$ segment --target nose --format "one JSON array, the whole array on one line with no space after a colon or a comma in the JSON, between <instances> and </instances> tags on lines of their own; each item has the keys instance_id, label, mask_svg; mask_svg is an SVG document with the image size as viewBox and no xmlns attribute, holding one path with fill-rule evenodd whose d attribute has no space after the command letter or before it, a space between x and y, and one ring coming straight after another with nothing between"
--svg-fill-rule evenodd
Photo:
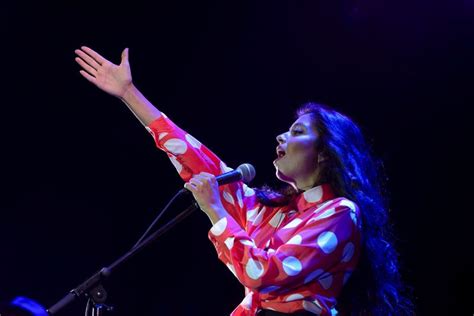
<instances>
[{"instance_id":1,"label":"nose","mask_svg":"<svg viewBox=\"0 0 474 316\"><path fill-rule=\"evenodd\" d=\"M285 141L286 143L286 133L283 133L279 135L276 138L277 142L280 144L284 143Z\"/></svg>"}]
</instances>

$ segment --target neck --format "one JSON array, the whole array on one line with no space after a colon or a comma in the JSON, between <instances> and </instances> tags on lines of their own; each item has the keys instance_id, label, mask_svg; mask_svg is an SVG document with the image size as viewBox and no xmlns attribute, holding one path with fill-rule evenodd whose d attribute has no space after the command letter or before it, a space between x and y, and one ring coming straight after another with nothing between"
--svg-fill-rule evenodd
<instances>
[{"instance_id":1,"label":"neck","mask_svg":"<svg viewBox=\"0 0 474 316\"><path fill-rule=\"evenodd\" d=\"M317 169L316 173L304 179L298 180L297 180L292 184L295 189L300 192L301 191L306 191L310 189L319 185L320 179L318 170Z\"/></svg>"}]
</instances>

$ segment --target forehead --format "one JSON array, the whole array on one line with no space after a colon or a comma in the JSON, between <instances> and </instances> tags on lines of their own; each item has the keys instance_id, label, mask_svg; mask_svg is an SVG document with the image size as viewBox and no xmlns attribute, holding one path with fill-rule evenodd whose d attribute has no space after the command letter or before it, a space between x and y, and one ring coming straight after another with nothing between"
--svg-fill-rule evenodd
<instances>
[{"instance_id":1,"label":"forehead","mask_svg":"<svg viewBox=\"0 0 474 316\"><path fill-rule=\"evenodd\" d=\"M311 115L309 113L307 114L302 115L296 119L292 125L293 126L302 125L306 127L313 128L315 129Z\"/></svg>"}]
</instances>

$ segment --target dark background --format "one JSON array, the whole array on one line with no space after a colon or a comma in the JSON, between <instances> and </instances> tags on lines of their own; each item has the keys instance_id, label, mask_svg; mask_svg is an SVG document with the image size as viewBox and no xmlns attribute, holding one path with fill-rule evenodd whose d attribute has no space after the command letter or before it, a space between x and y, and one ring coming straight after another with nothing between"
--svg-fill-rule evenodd
<instances>
[{"instance_id":1,"label":"dark background","mask_svg":"<svg viewBox=\"0 0 474 316\"><path fill-rule=\"evenodd\" d=\"M418 315L473 315L473 304L472 171L472 121L470 112L473 103L474 5L469 1L351 1L190 1L107 3L103 2L1 1L0 6L1 96L0 135L1 147L0 250L0 300L6 301L17 295L26 295L49 307L89 276L129 249L182 183L166 156L155 148L151 137L121 102L94 87L79 75L73 51L82 45L90 46L114 62L119 62L122 49L128 46L135 84L160 109L213 150L233 168L246 161L257 167L255 186L276 184L272 162L275 157L276 135L287 129L293 120L293 112L300 103L311 100L326 103L351 116L361 126L379 158L385 162L392 212L405 280L414 287ZM243 297L242 288L219 260L206 235L210 225L205 215L196 213L114 274L109 283L110 303L117 306L116 315L228 315ZM65 310L62 315L82 315L85 304L82 300Z\"/></svg>"}]
</instances>

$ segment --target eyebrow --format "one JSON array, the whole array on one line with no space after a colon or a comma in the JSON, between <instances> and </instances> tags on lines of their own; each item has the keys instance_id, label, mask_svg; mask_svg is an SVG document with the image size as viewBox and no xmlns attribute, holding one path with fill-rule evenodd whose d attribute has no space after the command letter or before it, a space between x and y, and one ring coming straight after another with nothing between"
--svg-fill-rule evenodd
<instances>
[{"instance_id":1,"label":"eyebrow","mask_svg":"<svg viewBox=\"0 0 474 316\"><path fill-rule=\"evenodd\" d=\"M306 126L304 124L300 123L297 123L293 124L291 127L290 125L290 130L293 128L298 127L302 127L306 128Z\"/></svg>"}]
</instances>

